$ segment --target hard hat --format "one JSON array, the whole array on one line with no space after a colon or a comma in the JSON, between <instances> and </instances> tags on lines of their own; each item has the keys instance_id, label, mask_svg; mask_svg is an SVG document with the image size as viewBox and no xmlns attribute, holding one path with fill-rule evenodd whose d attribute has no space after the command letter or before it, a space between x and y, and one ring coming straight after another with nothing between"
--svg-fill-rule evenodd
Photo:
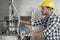
<instances>
[{"instance_id":1,"label":"hard hat","mask_svg":"<svg viewBox=\"0 0 60 40\"><path fill-rule=\"evenodd\" d=\"M41 6L45 7L49 7L53 9L54 9L54 3L50 0L45 0L40 7L43 7Z\"/></svg>"}]
</instances>

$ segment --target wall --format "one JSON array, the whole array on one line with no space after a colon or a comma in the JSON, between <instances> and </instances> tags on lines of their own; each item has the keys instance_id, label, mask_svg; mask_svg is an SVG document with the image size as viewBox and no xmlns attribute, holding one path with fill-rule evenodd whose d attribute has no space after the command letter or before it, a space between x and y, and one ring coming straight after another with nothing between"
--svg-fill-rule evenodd
<instances>
[{"instance_id":1,"label":"wall","mask_svg":"<svg viewBox=\"0 0 60 40\"><path fill-rule=\"evenodd\" d=\"M0 20L3 20L4 18L4 16L8 16L9 12L8 5L9 7L9 0L0 0ZM0 21L0 27L4 26L3 25L2 21L1 23Z\"/></svg>"},{"instance_id":2,"label":"wall","mask_svg":"<svg viewBox=\"0 0 60 40\"><path fill-rule=\"evenodd\" d=\"M9 13L7 12L9 12L8 8L9 4L9 1L7 0L0 0L0 19L3 19L3 17L8 15Z\"/></svg>"},{"instance_id":3,"label":"wall","mask_svg":"<svg viewBox=\"0 0 60 40\"><path fill-rule=\"evenodd\" d=\"M43 1L39 0L17 0L19 1L15 0L16 8L18 6L17 10L18 10L21 16L28 16L32 14L29 14L31 8L35 8L39 5L41 5L39 4Z\"/></svg>"},{"instance_id":4,"label":"wall","mask_svg":"<svg viewBox=\"0 0 60 40\"><path fill-rule=\"evenodd\" d=\"M39 8L37 7L44 1L42 0L15 0L15 5L18 11L21 16L28 16L32 14L30 13L29 13L31 8L34 8L35 10ZM59 11L60 13L60 3L59 5L60 1L60 0L51 0L54 2L55 6L55 10L53 11Z\"/></svg>"}]
</instances>

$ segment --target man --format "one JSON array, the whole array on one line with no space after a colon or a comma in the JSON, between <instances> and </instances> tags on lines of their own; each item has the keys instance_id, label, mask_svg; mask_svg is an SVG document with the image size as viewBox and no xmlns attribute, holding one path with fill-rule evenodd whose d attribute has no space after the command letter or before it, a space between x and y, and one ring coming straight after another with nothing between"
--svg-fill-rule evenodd
<instances>
[{"instance_id":1,"label":"man","mask_svg":"<svg viewBox=\"0 0 60 40\"><path fill-rule=\"evenodd\" d=\"M47 40L60 40L60 20L59 16L56 15L51 11L54 10L54 4L49 0L45 0L40 7L41 7L42 16L43 14L45 17L43 19L35 21L36 22L23 21L21 19L21 23L28 24L32 23L30 24L34 26L39 25L43 25L45 28L43 32L35 33L31 32L31 34L37 35L43 37L43 35L46 39Z\"/></svg>"}]
</instances>

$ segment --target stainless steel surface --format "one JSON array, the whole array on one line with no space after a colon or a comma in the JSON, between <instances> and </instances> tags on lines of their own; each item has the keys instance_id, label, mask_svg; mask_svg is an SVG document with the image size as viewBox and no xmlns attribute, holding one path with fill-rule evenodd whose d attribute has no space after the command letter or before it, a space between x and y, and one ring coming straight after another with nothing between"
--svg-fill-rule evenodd
<instances>
[{"instance_id":1,"label":"stainless steel surface","mask_svg":"<svg viewBox=\"0 0 60 40\"><path fill-rule=\"evenodd\" d=\"M31 37L31 40L46 40L42 37L38 37L35 36Z\"/></svg>"},{"instance_id":2,"label":"stainless steel surface","mask_svg":"<svg viewBox=\"0 0 60 40\"><path fill-rule=\"evenodd\" d=\"M32 26L30 30L31 31L37 32L45 30L44 29L44 27L42 26Z\"/></svg>"},{"instance_id":3,"label":"stainless steel surface","mask_svg":"<svg viewBox=\"0 0 60 40\"><path fill-rule=\"evenodd\" d=\"M18 40L18 37L16 36L0 36L0 40Z\"/></svg>"}]
</instances>

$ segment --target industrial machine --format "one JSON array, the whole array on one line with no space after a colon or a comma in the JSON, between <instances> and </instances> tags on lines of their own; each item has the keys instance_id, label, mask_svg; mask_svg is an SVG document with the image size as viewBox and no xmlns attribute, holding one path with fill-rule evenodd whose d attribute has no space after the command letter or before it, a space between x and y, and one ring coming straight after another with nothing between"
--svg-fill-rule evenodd
<instances>
[{"instance_id":1,"label":"industrial machine","mask_svg":"<svg viewBox=\"0 0 60 40\"><path fill-rule=\"evenodd\" d=\"M14 4L14 0L10 0L9 7L9 15L4 17L4 20L0 20L0 22L3 22L3 27L1 32L0 33L1 33L0 36L1 34L0 39L3 40L5 39L6 40L28 40L30 39L30 36L28 36L29 34L23 32L21 27L20 24L20 16ZM24 38L22 39L22 36L24 36ZM24 31L26 32L25 29Z\"/></svg>"},{"instance_id":2,"label":"industrial machine","mask_svg":"<svg viewBox=\"0 0 60 40\"><path fill-rule=\"evenodd\" d=\"M4 17L4 20L1 20L1 23L2 21L4 26L2 30L4 31L1 31L1 34L0 39L2 40L6 39L4 40L36 40L34 38L36 38L36 39L37 40L37 39L35 35L30 35L30 33L31 31L36 32L43 31L44 28L41 26L40 27L36 26L31 26L30 24L30 27L26 27L29 25L25 25L20 23L20 19L23 20L30 20L31 18L31 21L34 21L35 16L34 15L34 9L32 7L31 10L30 10L32 15L30 16L20 16L19 13L16 8L14 4L14 0L11 0L9 4L9 15ZM38 29L38 30L37 31L37 29Z\"/></svg>"}]
</instances>

